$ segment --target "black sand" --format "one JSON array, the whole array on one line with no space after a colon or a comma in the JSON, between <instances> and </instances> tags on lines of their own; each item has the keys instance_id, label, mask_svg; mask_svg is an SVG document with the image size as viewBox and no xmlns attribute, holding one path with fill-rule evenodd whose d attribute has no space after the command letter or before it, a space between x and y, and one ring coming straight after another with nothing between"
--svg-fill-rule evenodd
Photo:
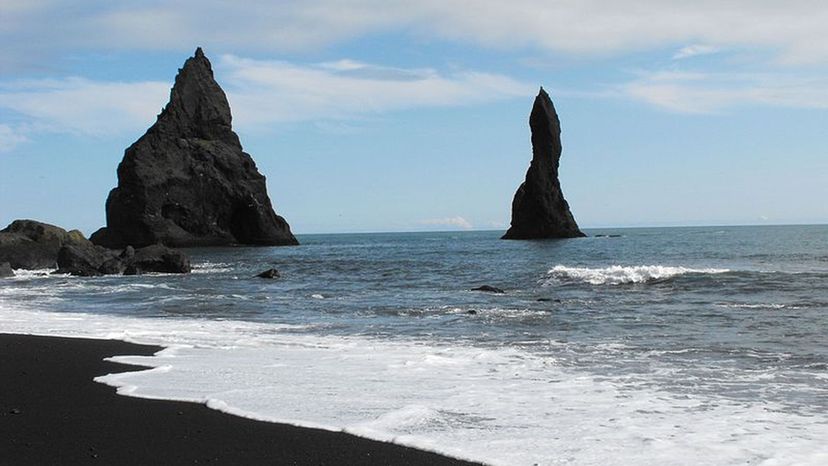
<instances>
[{"instance_id":1,"label":"black sand","mask_svg":"<svg viewBox=\"0 0 828 466\"><path fill-rule=\"evenodd\" d=\"M120 354L151 355L161 348L108 340L94 340L0 334L0 465L89 464L125 465L134 464L264 464L287 465L450 465L473 464L410 448L369 440L346 434L250 420L225 414L195 403L147 400L116 395L114 388L92 381L95 376L137 369L133 367L102 361L107 357Z\"/></svg>"}]
</instances>

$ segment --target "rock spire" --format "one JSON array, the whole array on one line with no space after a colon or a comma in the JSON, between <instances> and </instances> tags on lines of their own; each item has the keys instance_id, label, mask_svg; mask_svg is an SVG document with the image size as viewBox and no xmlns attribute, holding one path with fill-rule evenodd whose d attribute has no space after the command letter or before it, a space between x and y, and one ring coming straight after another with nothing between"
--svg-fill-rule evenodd
<instances>
[{"instance_id":1,"label":"rock spire","mask_svg":"<svg viewBox=\"0 0 828 466\"><path fill-rule=\"evenodd\" d=\"M171 91L169 102L147 132L127 149L118 169L118 186L111 191L106 203L107 226L94 233L90 239L95 243L109 248L138 247L159 243L175 247L212 246L234 244L263 245L298 245L287 222L275 213L266 191L265 177L259 173L251 156L243 151L237 134L232 130L230 106L225 94L214 78L211 63L199 47L179 71Z\"/></svg>"},{"instance_id":2,"label":"rock spire","mask_svg":"<svg viewBox=\"0 0 828 466\"><path fill-rule=\"evenodd\" d=\"M513 200L511 226L501 239L522 239L567 238L585 236L580 230L562 193L558 176L559 161L562 151L560 136L560 123L553 104L547 93L541 88L535 100L530 117L531 138L533 149L533 157L525 179L516 192Z\"/></svg>"}]
</instances>

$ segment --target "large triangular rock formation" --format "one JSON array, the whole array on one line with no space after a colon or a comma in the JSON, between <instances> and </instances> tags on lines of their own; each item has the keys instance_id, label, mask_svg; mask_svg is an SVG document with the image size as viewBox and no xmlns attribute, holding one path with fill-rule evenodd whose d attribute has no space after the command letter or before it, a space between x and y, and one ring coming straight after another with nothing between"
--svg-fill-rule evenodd
<instances>
[{"instance_id":1,"label":"large triangular rock formation","mask_svg":"<svg viewBox=\"0 0 828 466\"><path fill-rule=\"evenodd\" d=\"M118 169L118 186L111 191L106 203L107 226L94 233L91 238L94 243L111 248L120 248L130 245L137 247L160 243L175 247L208 246L235 244L264 245L298 245L286 221L275 213L266 191L265 177L259 173L251 156L243 151L238 137L231 127L231 111L225 94L214 79L210 62L199 47L193 56L187 60L175 79L169 102L147 132L127 149Z\"/></svg>"},{"instance_id":2,"label":"large triangular rock formation","mask_svg":"<svg viewBox=\"0 0 828 466\"><path fill-rule=\"evenodd\" d=\"M580 230L562 193L558 176L559 161L562 151L559 120L553 104L547 93L541 88L535 100L530 117L531 138L533 149L533 158L525 180L518 189L513 199L511 227L501 239L530 239L585 237Z\"/></svg>"}]
</instances>

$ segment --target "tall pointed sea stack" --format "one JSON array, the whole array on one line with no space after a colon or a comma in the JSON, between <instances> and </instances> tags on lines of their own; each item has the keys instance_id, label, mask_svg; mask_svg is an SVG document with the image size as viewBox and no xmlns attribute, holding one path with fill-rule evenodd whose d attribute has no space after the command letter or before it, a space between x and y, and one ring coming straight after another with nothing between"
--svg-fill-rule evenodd
<instances>
[{"instance_id":1,"label":"tall pointed sea stack","mask_svg":"<svg viewBox=\"0 0 828 466\"><path fill-rule=\"evenodd\" d=\"M535 100L530 117L530 126L532 135L533 157L524 182L518 189L513 199L511 227L501 239L530 239L585 237L580 230L562 193L558 176L559 161L562 151L559 120L553 104L547 93L541 88Z\"/></svg>"},{"instance_id":2,"label":"tall pointed sea stack","mask_svg":"<svg viewBox=\"0 0 828 466\"><path fill-rule=\"evenodd\" d=\"M91 236L93 243L112 248L129 246L140 247L160 242L173 247L208 246L235 244L264 245L298 245L286 221L275 213L266 191L265 177L259 173L251 156L243 151L238 137L231 127L231 111L225 94L214 79L210 62L199 47L193 56L187 60L175 79L169 102L147 132L127 149L118 169L118 186L111 191L106 203L107 226Z\"/></svg>"}]
</instances>

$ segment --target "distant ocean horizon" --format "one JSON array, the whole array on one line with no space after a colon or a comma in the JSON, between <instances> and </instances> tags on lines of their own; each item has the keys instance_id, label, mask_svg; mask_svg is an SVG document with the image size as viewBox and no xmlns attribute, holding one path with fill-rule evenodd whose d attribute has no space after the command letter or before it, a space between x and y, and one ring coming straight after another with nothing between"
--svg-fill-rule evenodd
<instances>
[{"instance_id":1,"label":"distant ocean horizon","mask_svg":"<svg viewBox=\"0 0 828 466\"><path fill-rule=\"evenodd\" d=\"M301 246L265 248L234 247L189 249L194 273L185 275L108 276L87 278L51 275L46 271L17 271L17 276L0 282L0 319L4 332L119 339L167 347L154 357L121 356L117 361L147 365L153 369L98 378L130 396L194 401L240 416L343 431L497 465L598 464L828 464L828 225L713 226L585 228L588 238L533 241L502 241L503 230L394 233L321 233L297 235ZM283 274L279 280L260 280L254 275L273 266ZM486 284L504 293L473 290Z\"/></svg>"},{"instance_id":2,"label":"distant ocean horizon","mask_svg":"<svg viewBox=\"0 0 828 466\"><path fill-rule=\"evenodd\" d=\"M629 225L580 226L589 237L593 231L599 234L606 230L620 230L653 229L663 228L667 229L678 228L753 227L770 227L827 226L828 222L815 221L807 222L773 223L692 223L683 224L670 222L660 223L648 223ZM324 235L380 234L452 233L461 232L498 233L504 234L508 228L508 224L500 228L489 227L456 228L438 229L414 228L389 229L345 230L333 230L329 231L312 229L304 232L293 232L298 237Z\"/></svg>"}]
</instances>

